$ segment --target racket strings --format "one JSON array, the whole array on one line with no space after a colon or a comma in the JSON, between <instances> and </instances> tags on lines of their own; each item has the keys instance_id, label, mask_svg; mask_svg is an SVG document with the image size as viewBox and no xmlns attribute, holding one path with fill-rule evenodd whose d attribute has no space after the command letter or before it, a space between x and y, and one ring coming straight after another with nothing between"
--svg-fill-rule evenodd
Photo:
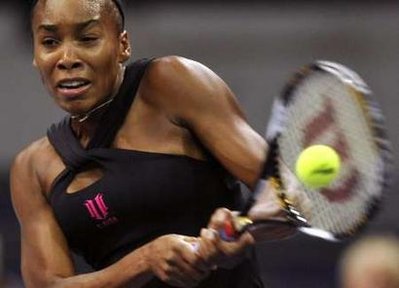
<instances>
[{"instance_id":1,"label":"racket strings","mask_svg":"<svg viewBox=\"0 0 399 288\"><path fill-rule=\"evenodd\" d=\"M317 72L308 76L293 92L292 102L289 107L286 131L280 138L280 153L284 161L293 170L298 155L306 146L316 144L324 144L337 148L344 162L337 181L332 184L330 193L334 193L343 185L342 192L347 194L346 198L341 201L330 202L321 192L302 187L312 200L313 215L309 221L312 226L330 231L336 234L350 234L367 219L366 212L374 200L381 192L379 181L384 178L378 166L381 160L378 147L376 148L372 125L375 121L366 118L364 109L354 97L348 85L344 84L335 77L325 73ZM358 179L354 185L344 185L349 176L358 174ZM374 106L374 111L379 111ZM308 123L317 123L312 125Z\"/></svg>"},{"instance_id":2,"label":"racket strings","mask_svg":"<svg viewBox=\"0 0 399 288\"><path fill-rule=\"evenodd\" d=\"M358 197L367 196L366 194L358 193L359 190L364 190L365 187L361 187L362 182L357 179L355 175L359 176L358 167L362 167L362 163L353 163L354 159L365 159L368 155L353 155L354 152L363 153L362 149L352 148L348 147L349 143L354 143L358 139L363 139L368 136L366 127L356 118L359 114L355 106L351 105L347 100L353 100L349 97L338 97L343 96L342 89L348 88L337 83L326 93L337 100L344 101L344 104L340 110L335 112L335 120L343 119L345 125L339 125L339 133L335 136L344 142L342 146L346 146L344 150L347 155L343 156L341 151L341 153L344 163L340 179L348 180L350 176L355 177L354 183L353 187L345 185L347 187L342 187L341 190L348 190L347 196L354 196L358 195ZM355 209L361 212L363 208L362 205L366 199L356 200L358 201L346 202L351 205L345 205L340 214L346 216L343 220L353 219L352 214ZM347 224L353 224L351 223L345 223L345 221L337 221L335 226L336 226L337 231L345 231ZM331 228L334 215L328 214L328 218L323 220L328 222ZM345 215L347 211L351 211L349 215ZM358 145L354 145L352 146L362 147ZM335 186L342 184L342 182ZM359 217L359 222L361 221Z\"/></svg>"}]
</instances>

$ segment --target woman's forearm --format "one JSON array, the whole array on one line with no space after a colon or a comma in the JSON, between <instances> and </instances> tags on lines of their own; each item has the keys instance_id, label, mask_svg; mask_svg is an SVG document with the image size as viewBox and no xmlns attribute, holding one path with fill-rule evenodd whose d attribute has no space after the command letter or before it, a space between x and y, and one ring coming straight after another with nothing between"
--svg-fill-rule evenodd
<instances>
[{"instance_id":1,"label":"woman's forearm","mask_svg":"<svg viewBox=\"0 0 399 288\"><path fill-rule=\"evenodd\" d=\"M113 288L122 287L137 288L141 287L151 280L154 276L147 262L145 255L147 247L144 246L132 252L117 262L108 267L101 270L89 273L71 276L72 277L58 277L45 286L51 288ZM28 286L36 288L36 285ZM41 288L44 286L40 285Z\"/></svg>"}]
</instances>

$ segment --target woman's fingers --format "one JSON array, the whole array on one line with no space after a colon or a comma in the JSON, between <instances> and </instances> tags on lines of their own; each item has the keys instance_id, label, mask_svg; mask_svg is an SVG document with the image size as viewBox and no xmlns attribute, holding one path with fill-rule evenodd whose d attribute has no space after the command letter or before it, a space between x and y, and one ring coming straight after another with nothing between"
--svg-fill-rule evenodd
<instances>
[{"instance_id":1,"label":"woman's fingers","mask_svg":"<svg viewBox=\"0 0 399 288\"><path fill-rule=\"evenodd\" d=\"M164 282L177 287L193 287L209 275L209 271L201 258L193 248L197 240L197 238L178 235L166 235L154 240L147 255L151 264L152 270L156 276Z\"/></svg>"}]
</instances>

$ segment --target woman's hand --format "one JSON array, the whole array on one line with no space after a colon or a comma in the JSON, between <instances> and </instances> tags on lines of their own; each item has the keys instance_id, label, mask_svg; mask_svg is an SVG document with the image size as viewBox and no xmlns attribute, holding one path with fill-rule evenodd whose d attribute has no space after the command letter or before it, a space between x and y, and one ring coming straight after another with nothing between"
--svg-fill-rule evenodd
<instances>
[{"instance_id":1,"label":"woman's hand","mask_svg":"<svg viewBox=\"0 0 399 288\"><path fill-rule=\"evenodd\" d=\"M218 267L227 268L231 268L238 264L245 256L248 248L254 244L254 238L248 233L242 234L237 240L229 242L224 240L220 237L219 232L223 229L226 222L231 221L235 214L235 213L225 208L220 208L213 214L207 228L202 229L200 237L198 241L198 253L206 265L212 269L216 269Z\"/></svg>"},{"instance_id":2,"label":"woman's hand","mask_svg":"<svg viewBox=\"0 0 399 288\"><path fill-rule=\"evenodd\" d=\"M195 248L198 238L172 234L159 237L147 245L145 256L154 275L167 284L177 287L194 287L198 285L200 281L207 277L210 270L198 254Z\"/></svg>"},{"instance_id":3,"label":"woman's hand","mask_svg":"<svg viewBox=\"0 0 399 288\"><path fill-rule=\"evenodd\" d=\"M311 215L312 207L311 202L303 190L296 177L283 163L280 163L280 167L282 176L285 180L285 187L284 191L279 191L276 183L271 180L267 181L258 195L255 203L248 213L248 217L253 221L274 220L285 222L287 225L259 225L258 228L254 227L251 231L256 241L271 240L277 240L289 237L295 234L297 230L294 225L289 225L283 203L279 193L284 192L285 199L298 211L307 219L311 219Z\"/></svg>"}]
</instances>

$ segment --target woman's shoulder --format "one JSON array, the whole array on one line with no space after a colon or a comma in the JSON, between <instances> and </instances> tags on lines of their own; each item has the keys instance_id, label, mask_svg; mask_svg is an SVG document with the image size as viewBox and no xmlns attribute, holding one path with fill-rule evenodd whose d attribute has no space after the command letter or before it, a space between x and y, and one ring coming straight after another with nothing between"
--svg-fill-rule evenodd
<instances>
[{"instance_id":1,"label":"woman's shoulder","mask_svg":"<svg viewBox=\"0 0 399 288\"><path fill-rule=\"evenodd\" d=\"M209 101L211 97L213 101L224 96L229 89L225 82L214 72L207 66L197 61L179 56L166 56L154 59L147 69L141 84L139 94L142 99L163 109L174 111L181 107L183 111L188 106Z\"/></svg>"},{"instance_id":2,"label":"woman's shoulder","mask_svg":"<svg viewBox=\"0 0 399 288\"><path fill-rule=\"evenodd\" d=\"M147 75L150 79L149 80L165 81L171 84L174 82L192 80L190 81L200 80L206 78L208 80L212 80L211 78L217 75L208 67L202 63L195 60L175 55L171 55L169 56L165 56L154 59L148 69Z\"/></svg>"},{"instance_id":3,"label":"woman's shoulder","mask_svg":"<svg viewBox=\"0 0 399 288\"><path fill-rule=\"evenodd\" d=\"M25 147L16 154L12 163L12 170L21 173L25 173L29 170L29 174L35 173L33 174L39 175L41 170L42 170L49 165L51 159L54 159L54 157L57 157L54 149L46 136L36 140Z\"/></svg>"}]
</instances>

